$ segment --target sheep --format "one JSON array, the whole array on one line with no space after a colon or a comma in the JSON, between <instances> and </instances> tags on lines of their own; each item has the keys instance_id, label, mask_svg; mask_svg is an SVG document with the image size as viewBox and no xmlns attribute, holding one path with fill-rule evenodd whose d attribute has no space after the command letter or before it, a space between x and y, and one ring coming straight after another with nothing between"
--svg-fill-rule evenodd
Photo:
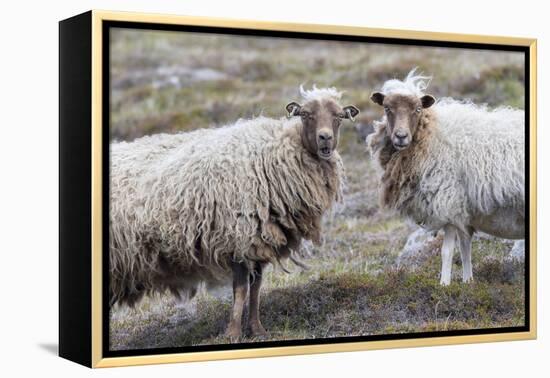
<instances>
[{"instance_id":1,"label":"sheep","mask_svg":"<svg viewBox=\"0 0 550 378\"><path fill-rule=\"evenodd\" d=\"M493 110L470 102L444 98L437 102L433 96L424 93L431 78L417 75L414 68L403 81L395 79L386 81L379 92L375 92L370 96L373 102L384 107L385 114L381 120L374 122L375 132L367 138L368 149L381 169L380 188L380 201L382 206L396 210L429 231L444 230L440 284L449 285L451 281L452 258L457 237L461 254L464 283L473 280L471 257L471 240L474 233L480 231L502 238L525 239L525 160L524 111L502 106Z\"/></svg>"},{"instance_id":2,"label":"sheep","mask_svg":"<svg viewBox=\"0 0 550 378\"><path fill-rule=\"evenodd\" d=\"M342 161L337 151L340 124L345 119L353 120L360 111L353 105L343 107L338 104L342 94L334 88L314 88L310 90L299 89L305 104L291 102L286 107L288 118L275 119L260 117L213 129L203 129L173 135L163 134L142 137L132 142L111 143L109 259L110 269L110 304L135 304L142 296L167 291L184 300L192 299L199 286L211 288L233 281L233 305L226 335L233 340L240 339L243 310L249 292L249 328L253 336L267 336L259 318L259 298L263 270L267 263L279 264L286 259L302 266L294 255L303 239L319 243L321 238L321 217L341 198L344 173Z\"/></svg>"}]
</instances>

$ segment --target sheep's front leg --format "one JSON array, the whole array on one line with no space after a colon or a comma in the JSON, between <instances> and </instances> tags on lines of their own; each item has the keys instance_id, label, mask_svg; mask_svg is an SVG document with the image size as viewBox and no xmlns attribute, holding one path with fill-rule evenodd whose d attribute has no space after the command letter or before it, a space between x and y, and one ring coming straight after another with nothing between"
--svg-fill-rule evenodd
<instances>
[{"instance_id":1,"label":"sheep's front leg","mask_svg":"<svg viewBox=\"0 0 550 378\"><path fill-rule=\"evenodd\" d=\"M473 277L471 257L471 242L473 233L469 232L468 233L460 232L458 234L461 257L463 268L463 282L469 282L473 281Z\"/></svg>"},{"instance_id":2,"label":"sheep's front leg","mask_svg":"<svg viewBox=\"0 0 550 378\"><path fill-rule=\"evenodd\" d=\"M250 313L249 318L249 323L251 334L254 336L267 336L268 334L262 325L260 321L259 311L260 297L260 291L262 282L263 264L261 263L256 263L254 271L250 278L250 288L249 309Z\"/></svg>"},{"instance_id":3,"label":"sheep's front leg","mask_svg":"<svg viewBox=\"0 0 550 378\"><path fill-rule=\"evenodd\" d=\"M451 283L452 263L455 244L457 232L455 227L451 225L446 225L444 228L444 238L441 252L442 258L441 278L440 281L441 285L447 286Z\"/></svg>"},{"instance_id":4,"label":"sheep's front leg","mask_svg":"<svg viewBox=\"0 0 550 378\"><path fill-rule=\"evenodd\" d=\"M247 268L244 264L232 263L233 283L233 306L229 324L225 335L229 336L234 341L238 340L241 335L242 325L241 327L243 311L248 292L249 284L249 272Z\"/></svg>"}]
</instances>

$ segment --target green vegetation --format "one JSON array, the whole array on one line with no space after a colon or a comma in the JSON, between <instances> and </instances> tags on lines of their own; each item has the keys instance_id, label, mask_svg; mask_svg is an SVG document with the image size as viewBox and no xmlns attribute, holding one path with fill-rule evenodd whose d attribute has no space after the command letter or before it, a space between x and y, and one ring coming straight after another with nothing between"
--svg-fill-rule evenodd
<instances>
[{"instance_id":1,"label":"green vegetation","mask_svg":"<svg viewBox=\"0 0 550 378\"><path fill-rule=\"evenodd\" d=\"M261 114L272 117L285 116L284 105L291 100L298 100L298 85L333 85L345 92L344 103L354 103L363 111L358 121L368 123L381 111L369 103L370 92L388 78L402 77L414 66L435 77L429 91L439 97L467 98L493 106L505 105L524 107L523 58L522 54L457 49L393 46L295 40L119 30L112 34L112 65L111 138L118 140L129 140L152 133L185 131L203 127L212 127ZM347 123L342 126L339 149L345 163L348 178L345 201L324 219L325 241L319 248L306 243L301 258L311 269L305 271L289 266L294 272L286 274L276 267L268 270L262 293L261 317L273 340L278 340L516 326L524 324L524 263L508 259L510 242L480 239L473 244L474 283L462 285L459 256L456 252L453 282L448 288L439 286L440 260L440 238L412 259L399 261L399 254L412 228L399 217L378 208L378 187L374 168L352 125ZM230 342L223 335L228 319L231 300L229 288L214 292L202 292L190 303L176 303L168 294L144 299L135 309L117 308L112 311L110 343L113 349L146 348ZM244 342L256 341L246 336Z\"/></svg>"}]
</instances>

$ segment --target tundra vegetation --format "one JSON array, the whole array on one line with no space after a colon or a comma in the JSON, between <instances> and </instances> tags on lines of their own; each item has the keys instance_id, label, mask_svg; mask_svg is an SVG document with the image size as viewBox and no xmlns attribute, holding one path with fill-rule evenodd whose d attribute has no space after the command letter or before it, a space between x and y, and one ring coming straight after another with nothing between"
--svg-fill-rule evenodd
<instances>
[{"instance_id":1,"label":"tundra vegetation","mask_svg":"<svg viewBox=\"0 0 550 378\"><path fill-rule=\"evenodd\" d=\"M430 86L430 93L436 97L468 98L491 107L505 105L524 108L524 62L522 54L470 50L278 39L120 30L112 33L111 68L112 87L111 106L111 141L130 141L142 136L163 132L171 133L218 126L262 115L274 118L283 116L289 99L299 99L298 86L338 87L349 101L362 110L357 120L361 126L381 117L383 110L370 101L371 90L379 87L388 79L404 77L415 66L437 78ZM342 204L323 220L323 239L319 247L305 242L300 257L311 269L305 270L289 265L290 275L269 267L263 275L260 312L263 326L270 331L269 340L279 340L517 326L524 325L524 261L509 257L512 242L503 239L479 238L472 240L472 259L475 281L466 285L461 282L460 257L455 253L452 283L444 287L439 284L441 236L413 255L400 259L400 253L414 227L397 214L379 208L377 172L357 129L348 123L341 126L338 148L346 169L347 180ZM132 308L122 306L113 308L110 315L110 347L115 350L227 343L231 341L224 333L232 303L231 287L214 291L200 291L191 302L178 302L168 294L145 297ZM261 341L266 339L246 334L241 342Z\"/></svg>"}]
</instances>

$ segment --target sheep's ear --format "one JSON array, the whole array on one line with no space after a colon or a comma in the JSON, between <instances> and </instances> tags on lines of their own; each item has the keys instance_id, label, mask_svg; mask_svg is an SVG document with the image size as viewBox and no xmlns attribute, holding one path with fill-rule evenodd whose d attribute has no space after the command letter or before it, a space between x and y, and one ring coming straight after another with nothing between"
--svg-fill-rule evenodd
<instances>
[{"instance_id":1,"label":"sheep's ear","mask_svg":"<svg viewBox=\"0 0 550 378\"><path fill-rule=\"evenodd\" d=\"M430 95L423 95L425 96L421 97L421 101L423 108L428 108L432 106L435 102L436 101L435 97L434 97Z\"/></svg>"},{"instance_id":2,"label":"sheep's ear","mask_svg":"<svg viewBox=\"0 0 550 378\"><path fill-rule=\"evenodd\" d=\"M348 105L343 108L344 114L345 114L344 118L349 119L352 121L355 121L355 118L359 113L360 112L358 108L352 105Z\"/></svg>"},{"instance_id":3,"label":"sheep's ear","mask_svg":"<svg viewBox=\"0 0 550 378\"><path fill-rule=\"evenodd\" d=\"M290 103L285 106L287 107L285 107L288 113L288 117L292 117L293 116L298 115L301 109L301 105L296 102L290 102Z\"/></svg>"},{"instance_id":4,"label":"sheep's ear","mask_svg":"<svg viewBox=\"0 0 550 378\"><path fill-rule=\"evenodd\" d=\"M375 103L381 106L383 106L383 103L385 96L383 93L379 92L374 92L373 94L372 92L370 99Z\"/></svg>"}]
</instances>

